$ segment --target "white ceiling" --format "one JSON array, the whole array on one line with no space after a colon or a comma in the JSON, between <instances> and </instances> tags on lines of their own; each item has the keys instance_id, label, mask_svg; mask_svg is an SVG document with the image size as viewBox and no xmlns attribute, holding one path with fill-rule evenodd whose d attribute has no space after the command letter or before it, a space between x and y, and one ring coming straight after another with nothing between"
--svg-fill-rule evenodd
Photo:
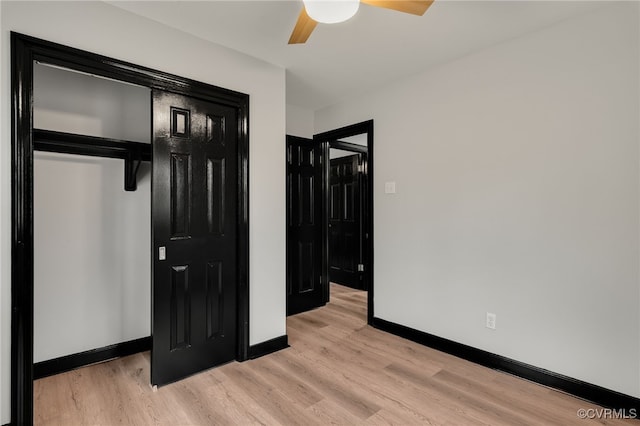
<instances>
[{"instance_id":1,"label":"white ceiling","mask_svg":"<svg viewBox=\"0 0 640 426\"><path fill-rule=\"evenodd\" d=\"M211 1L109 1L113 5L199 37L231 48L286 68L287 103L315 110L479 50L603 6L603 2L589 1L526 1L514 0L492 1L475 0L469 1L436 0L424 16L420 17L363 5L355 17L345 23L330 25L320 23L306 44L288 46L287 42L302 5L301 0Z\"/></svg>"}]
</instances>

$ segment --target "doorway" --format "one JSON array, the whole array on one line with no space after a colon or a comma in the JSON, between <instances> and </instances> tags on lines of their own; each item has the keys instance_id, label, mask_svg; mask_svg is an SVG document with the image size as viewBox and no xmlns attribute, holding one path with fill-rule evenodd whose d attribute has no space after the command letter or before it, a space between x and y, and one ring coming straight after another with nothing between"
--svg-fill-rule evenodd
<instances>
[{"instance_id":1,"label":"doorway","mask_svg":"<svg viewBox=\"0 0 640 426\"><path fill-rule=\"evenodd\" d=\"M64 134L34 128L32 111L34 63L38 62L149 88L156 93L164 93L222 107L231 114L205 110L199 106L193 109L203 113L201 133L208 135L234 134L233 157L225 157L226 166L222 168L233 174L232 196L230 203L234 205L233 221L227 223L232 228L235 242L232 264L225 263L225 268L235 274L234 321L237 325L232 344L235 360L246 360L249 352L248 235L248 95L205 84L173 75L16 33L11 33L12 101L12 267L11 279L12 299L11 344L11 410L12 424L33 424L34 241L33 226L33 181L34 145L39 140L47 146L73 153L79 148L96 156L111 156L123 160L125 188L135 189L136 164L148 155L134 145L84 135ZM187 133L191 128L187 108L176 107L163 113L172 124L171 137L188 139ZM179 171L190 172L192 166L187 157L189 153L170 153L176 173L166 170L166 176L173 175L176 189L182 183L186 188L192 181ZM197 194L207 214L204 223L214 224L203 233L214 234L218 198ZM180 265L172 276L173 284L168 297L189 286L186 280L194 277L187 265ZM215 166L220 159L212 152L205 182L214 185L220 180L219 170ZM174 213L194 208L189 195L170 197ZM220 317L209 316L200 329L213 332L206 339L216 338ZM173 311L175 317L191 311L186 297L179 300ZM169 245L159 245L165 248L164 254L156 240L150 249L154 260L161 260ZM203 281L212 285L207 288L217 288L215 278L223 274L212 273ZM173 214L175 218L190 229L190 216ZM207 303L213 307L217 300L213 292L207 294ZM168 334L180 337L186 336L171 329ZM206 258L205 263L215 268L217 264ZM206 310L205 306L193 308L202 314ZM191 331L189 323L181 331ZM226 126L219 127L219 117ZM187 231L182 237L190 237Z\"/></svg>"},{"instance_id":2,"label":"doorway","mask_svg":"<svg viewBox=\"0 0 640 426\"><path fill-rule=\"evenodd\" d=\"M364 171L368 161L366 142L366 134L361 134L329 143L329 150L328 239L329 261L329 276L330 282L355 289L367 291L363 275L364 269L364 253L365 243L364 238L363 217L366 204L366 189L367 180Z\"/></svg>"},{"instance_id":3,"label":"doorway","mask_svg":"<svg viewBox=\"0 0 640 426\"><path fill-rule=\"evenodd\" d=\"M316 135L311 139L287 136L287 316L319 307L329 302L332 274L338 280L351 282L353 287L367 291L367 322L371 323L373 316L373 258L373 119ZM336 159L333 179L333 193L331 162L332 150ZM349 171L350 178L338 179ZM343 248L348 245L350 249L348 254ZM349 160L338 160L352 156L348 167ZM331 246L335 248L332 259ZM305 215L304 211L315 212Z\"/></svg>"}]
</instances>

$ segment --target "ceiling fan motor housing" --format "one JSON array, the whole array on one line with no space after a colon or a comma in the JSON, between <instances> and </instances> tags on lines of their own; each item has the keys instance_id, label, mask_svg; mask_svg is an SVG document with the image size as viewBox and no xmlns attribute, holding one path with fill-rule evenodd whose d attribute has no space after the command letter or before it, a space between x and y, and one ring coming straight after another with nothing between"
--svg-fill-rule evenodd
<instances>
[{"instance_id":1,"label":"ceiling fan motor housing","mask_svg":"<svg viewBox=\"0 0 640 426\"><path fill-rule=\"evenodd\" d=\"M360 0L304 0L304 5L309 16L317 22L329 24L343 22L349 19L355 15L359 8Z\"/></svg>"}]
</instances>

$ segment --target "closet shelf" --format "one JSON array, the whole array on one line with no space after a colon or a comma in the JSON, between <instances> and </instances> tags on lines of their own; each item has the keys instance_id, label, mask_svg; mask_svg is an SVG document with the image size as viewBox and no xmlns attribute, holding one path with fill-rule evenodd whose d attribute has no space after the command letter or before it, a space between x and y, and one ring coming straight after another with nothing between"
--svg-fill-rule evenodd
<instances>
[{"instance_id":1,"label":"closet shelf","mask_svg":"<svg viewBox=\"0 0 640 426\"><path fill-rule=\"evenodd\" d=\"M123 159L125 163L124 171L125 177L124 190L134 192L137 188L137 172L141 161L152 161L152 149L151 144L83 135L39 129L33 129L33 135L34 149L41 151Z\"/></svg>"}]
</instances>

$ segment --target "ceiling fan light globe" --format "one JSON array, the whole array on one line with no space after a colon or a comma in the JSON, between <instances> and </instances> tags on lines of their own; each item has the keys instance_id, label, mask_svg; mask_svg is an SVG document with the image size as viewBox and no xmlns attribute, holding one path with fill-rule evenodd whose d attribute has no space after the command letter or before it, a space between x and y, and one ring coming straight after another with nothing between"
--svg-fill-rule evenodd
<instances>
[{"instance_id":1,"label":"ceiling fan light globe","mask_svg":"<svg viewBox=\"0 0 640 426\"><path fill-rule=\"evenodd\" d=\"M355 15L359 8L360 0L303 0L307 14L314 20L321 23L325 23L329 24L343 22L349 19Z\"/></svg>"}]
</instances>

